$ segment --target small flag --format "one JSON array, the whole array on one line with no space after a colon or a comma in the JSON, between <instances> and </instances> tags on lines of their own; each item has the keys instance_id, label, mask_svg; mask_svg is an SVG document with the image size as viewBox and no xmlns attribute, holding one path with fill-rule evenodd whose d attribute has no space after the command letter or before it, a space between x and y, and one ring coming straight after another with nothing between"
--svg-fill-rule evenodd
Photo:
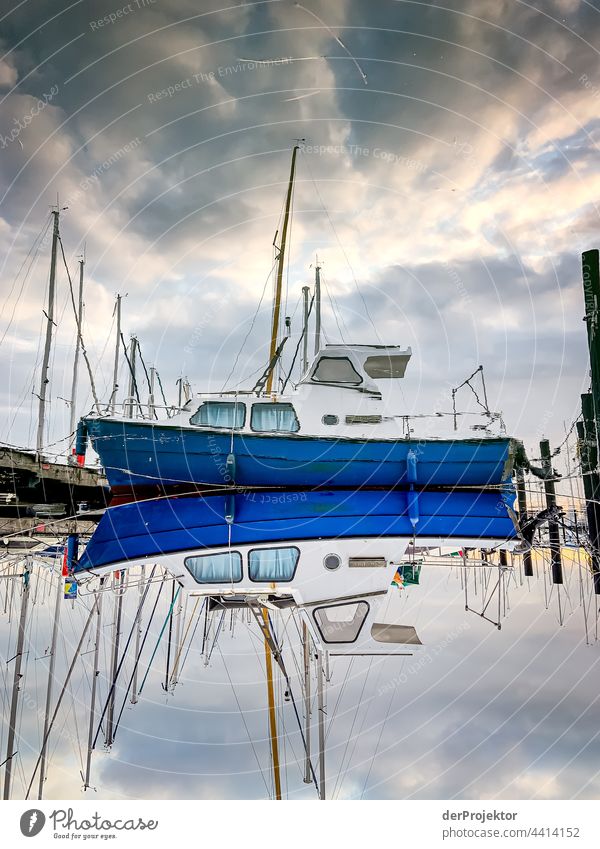
<instances>
[{"instance_id":1,"label":"small flag","mask_svg":"<svg viewBox=\"0 0 600 849\"><path fill-rule=\"evenodd\" d=\"M67 600L76 599L78 591L78 585L76 581L72 579L66 579L64 585L64 599Z\"/></svg>"},{"instance_id":2,"label":"small flag","mask_svg":"<svg viewBox=\"0 0 600 849\"><path fill-rule=\"evenodd\" d=\"M404 579L400 569L399 568L396 572L392 581L392 585L399 589L402 589L404 585Z\"/></svg>"}]
</instances>

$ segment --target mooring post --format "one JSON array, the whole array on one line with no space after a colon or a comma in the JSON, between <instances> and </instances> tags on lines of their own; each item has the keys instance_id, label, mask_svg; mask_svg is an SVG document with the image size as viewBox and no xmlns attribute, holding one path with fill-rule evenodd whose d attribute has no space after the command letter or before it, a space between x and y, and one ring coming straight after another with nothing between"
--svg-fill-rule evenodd
<instances>
[{"instance_id":1,"label":"mooring post","mask_svg":"<svg viewBox=\"0 0 600 849\"><path fill-rule=\"evenodd\" d=\"M563 584L559 526L555 518L551 518L548 522L551 556L552 584ZM548 508L552 508L556 507L556 499L554 479L552 477L552 467L550 446L548 440L545 439L540 441L540 451L542 467L549 476L544 480L544 486L546 498L546 504Z\"/></svg>"},{"instance_id":2,"label":"mooring post","mask_svg":"<svg viewBox=\"0 0 600 849\"><path fill-rule=\"evenodd\" d=\"M600 578L599 563L600 541L598 534L600 527L596 502L599 494L597 469L598 451L598 429L600 422L600 257L597 248L582 253L582 275L585 305L585 317L588 339L591 380L591 397L582 395L582 407L584 422L585 438L589 448L594 448L593 453L588 453L588 459L593 459L584 475L584 487L586 482L586 474L590 476L590 496L586 490L586 495L590 540L593 548L592 563L595 593L600 596ZM594 520L590 522L590 515L593 509L595 514Z\"/></svg>"},{"instance_id":3,"label":"mooring post","mask_svg":"<svg viewBox=\"0 0 600 849\"><path fill-rule=\"evenodd\" d=\"M520 527L522 531L528 521L527 494L526 496L524 473L522 468L517 469L517 492L519 520ZM526 577L533 577L532 559L530 550L526 550L523 555L524 573Z\"/></svg>"},{"instance_id":4,"label":"mooring post","mask_svg":"<svg viewBox=\"0 0 600 849\"><path fill-rule=\"evenodd\" d=\"M588 525L588 532L592 550L591 555L592 570L595 594L600 596L600 476L597 471L598 461L598 455L593 398L591 394L587 393L581 396L582 406L582 421L577 423L577 429L579 440L579 447Z\"/></svg>"}]
</instances>

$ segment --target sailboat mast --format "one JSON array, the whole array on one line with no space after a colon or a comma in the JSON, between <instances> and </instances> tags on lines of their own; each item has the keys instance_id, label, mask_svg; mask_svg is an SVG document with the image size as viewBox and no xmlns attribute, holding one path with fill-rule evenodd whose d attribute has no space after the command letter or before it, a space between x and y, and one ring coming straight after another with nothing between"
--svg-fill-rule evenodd
<instances>
[{"instance_id":1,"label":"sailboat mast","mask_svg":"<svg viewBox=\"0 0 600 849\"><path fill-rule=\"evenodd\" d=\"M57 579L53 625L49 658L48 675L44 721L43 740L41 755L38 797L40 801L43 797L43 792L46 775L47 745L48 743L48 728L49 724L53 690L58 633L61 609L61 603L63 592L63 583L60 574Z\"/></svg>"},{"instance_id":2,"label":"sailboat mast","mask_svg":"<svg viewBox=\"0 0 600 849\"><path fill-rule=\"evenodd\" d=\"M84 270L85 260L83 258L79 260L79 275L77 337L74 358L70 405L70 421L69 432L71 435L71 446L75 441L76 418L76 406L78 373L79 357L81 346L81 331L83 312L83 292Z\"/></svg>"},{"instance_id":3,"label":"sailboat mast","mask_svg":"<svg viewBox=\"0 0 600 849\"><path fill-rule=\"evenodd\" d=\"M279 251L273 311L269 363L273 362L277 348L277 342L281 308L282 285L286 244L290 213L294 179L296 158L299 145L295 145L292 154L291 166L284 215L281 239ZM270 370L266 385L266 391L268 395L272 390L274 368Z\"/></svg>"},{"instance_id":4,"label":"sailboat mast","mask_svg":"<svg viewBox=\"0 0 600 849\"><path fill-rule=\"evenodd\" d=\"M127 404L125 415L129 418L134 418L134 414L137 408L136 403L137 390L136 387L136 363L138 344L137 337L132 335L129 350L129 361L130 371Z\"/></svg>"},{"instance_id":5,"label":"sailboat mast","mask_svg":"<svg viewBox=\"0 0 600 849\"><path fill-rule=\"evenodd\" d=\"M51 212L54 217L48 299L46 332L40 384L38 422L36 448L38 456L41 456L44 442L44 435L47 387L49 382L48 376L54 319L56 265L57 249L59 234L59 206Z\"/></svg>"},{"instance_id":6,"label":"sailboat mast","mask_svg":"<svg viewBox=\"0 0 600 849\"><path fill-rule=\"evenodd\" d=\"M86 769L84 779L84 790L88 789L90 783L91 764L94 736L94 729L96 698L97 682L99 671L99 654L101 633L103 589L105 578L102 576L95 598L96 622L96 629L94 655L92 675L88 737L88 741L86 761Z\"/></svg>"},{"instance_id":7,"label":"sailboat mast","mask_svg":"<svg viewBox=\"0 0 600 849\"><path fill-rule=\"evenodd\" d=\"M302 289L303 299L303 344L302 367L302 374L304 374L308 367L308 342L309 320L309 287L305 285Z\"/></svg>"},{"instance_id":8,"label":"sailboat mast","mask_svg":"<svg viewBox=\"0 0 600 849\"><path fill-rule=\"evenodd\" d=\"M265 637L264 643L265 649L265 655L269 712L269 722L270 738L273 772L275 795L276 800L282 800L278 742L276 718L273 677L272 654L268 639ZM265 635L268 633L269 625L268 611L263 606L262 613L264 625Z\"/></svg>"},{"instance_id":9,"label":"sailboat mast","mask_svg":"<svg viewBox=\"0 0 600 849\"><path fill-rule=\"evenodd\" d=\"M114 416L116 408L116 399L118 388L118 375L120 358L121 330L121 295L117 295L115 310L116 314L116 337L114 361L113 372L113 385L110 403L110 412Z\"/></svg>"},{"instance_id":10,"label":"sailboat mast","mask_svg":"<svg viewBox=\"0 0 600 849\"><path fill-rule=\"evenodd\" d=\"M16 732L17 715L19 698L19 688L21 677L21 671L29 594L30 576L29 565L26 561L23 576L20 613L16 651L14 658L15 663L13 681L5 764L5 777L3 795L4 800L10 800L13 763L13 759L16 753L14 747ZM17 576L12 579L16 580Z\"/></svg>"},{"instance_id":11,"label":"sailboat mast","mask_svg":"<svg viewBox=\"0 0 600 849\"><path fill-rule=\"evenodd\" d=\"M315 324L314 351L315 357L318 353L320 348L321 324L321 287L320 272L321 268L317 256L315 270Z\"/></svg>"},{"instance_id":12,"label":"sailboat mast","mask_svg":"<svg viewBox=\"0 0 600 849\"><path fill-rule=\"evenodd\" d=\"M304 783L308 784L312 783L312 772L310 743L311 727L311 709L310 676L310 637L307 625L303 621L302 633L303 655L304 687L304 703L305 725L304 733L305 739L305 764Z\"/></svg>"},{"instance_id":13,"label":"sailboat mast","mask_svg":"<svg viewBox=\"0 0 600 849\"><path fill-rule=\"evenodd\" d=\"M325 715L324 694L324 684L323 655L321 650L317 650L317 697L318 719L318 738L319 760L319 796L321 800L326 800L326 783L325 760L325 730L324 719Z\"/></svg>"}]
</instances>

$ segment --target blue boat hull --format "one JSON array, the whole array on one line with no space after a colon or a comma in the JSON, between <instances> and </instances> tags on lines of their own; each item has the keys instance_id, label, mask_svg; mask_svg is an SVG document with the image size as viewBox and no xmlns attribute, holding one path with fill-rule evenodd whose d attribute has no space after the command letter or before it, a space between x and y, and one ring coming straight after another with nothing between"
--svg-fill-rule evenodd
<instances>
[{"instance_id":1,"label":"blue boat hull","mask_svg":"<svg viewBox=\"0 0 600 849\"><path fill-rule=\"evenodd\" d=\"M226 485L232 483L231 469L227 464L227 458L232 452L235 458L235 483L242 486L267 487L393 487L407 482L407 457L412 450L416 456L416 483L420 486L484 486L498 484L510 477L511 438L459 440L358 440L310 437L301 435L277 436L234 434L233 439L229 433L91 418L86 421L92 443L99 456L113 490L151 485L170 486L185 484L208 485Z\"/></svg>"},{"instance_id":2,"label":"blue boat hull","mask_svg":"<svg viewBox=\"0 0 600 849\"><path fill-rule=\"evenodd\" d=\"M231 545L267 544L271 542L372 537L412 537L414 526L417 537L485 539L513 539L516 532L508 508L514 500L514 490L506 486L502 492L424 491L416 494L405 491L331 491L284 493L276 492L247 493L225 496L166 498L117 506L106 511L79 562L76 571L121 563L135 559L182 551L227 546L231 534ZM228 525L225 515L233 516L233 522Z\"/></svg>"}]
</instances>

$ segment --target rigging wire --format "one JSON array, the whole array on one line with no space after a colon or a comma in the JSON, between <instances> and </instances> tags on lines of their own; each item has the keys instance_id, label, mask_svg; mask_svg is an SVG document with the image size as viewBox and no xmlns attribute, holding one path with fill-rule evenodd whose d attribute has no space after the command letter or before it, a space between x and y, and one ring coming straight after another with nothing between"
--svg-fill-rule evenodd
<instances>
[{"instance_id":1,"label":"rigging wire","mask_svg":"<svg viewBox=\"0 0 600 849\"><path fill-rule=\"evenodd\" d=\"M235 699L239 714L241 718L260 773L268 795L271 795L271 790L265 778L264 771L259 758L253 741L243 712L238 698L237 693L230 675L225 658L219 643L218 646L218 650L222 660L225 671Z\"/></svg>"},{"instance_id":2,"label":"rigging wire","mask_svg":"<svg viewBox=\"0 0 600 849\"><path fill-rule=\"evenodd\" d=\"M308 158L306 158L307 167L317 195L333 232L339 248L349 268L354 284L362 303L367 317L375 333L377 341L381 344L381 339L369 310L365 299L360 288L352 265L327 209L324 203L316 181L313 175L308 162Z\"/></svg>"},{"instance_id":3,"label":"rigging wire","mask_svg":"<svg viewBox=\"0 0 600 849\"><path fill-rule=\"evenodd\" d=\"M97 412L101 412L100 406L96 392L95 384L93 374L84 342L81 325L75 301L73 286L64 250L62 238L59 233L58 239L61 249L62 256L69 283L69 289L72 306L76 324L80 348L87 367L91 390Z\"/></svg>"},{"instance_id":4,"label":"rigging wire","mask_svg":"<svg viewBox=\"0 0 600 849\"><path fill-rule=\"evenodd\" d=\"M123 347L124 355L129 371L138 405L141 409L141 401L136 377L135 372L127 351L127 346L124 337L123 333L121 331L120 336L121 342ZM138 342L138 351L139 349L139 340Z\"/></svg>"},{"instance_id":5,"label":"rigging wire","mask_svg":"<svg viewBox=\"0 0 600 849\"><path fill-rule=\"evenodd\" d=\"M22 296L25 284L33 267L42 243L46 236L52 220L51 214L49 214L45 224L40 230L16 274L10 290L5 299L0 314L3 315L17 283L19 277L33 250L34 251L24 277L7 325L0 341L0 347L1 347L12 325L17 308Z\"/></svg>"},{"instance_id":6,"label":"rigging wire","mask_svg":"<svg viewBox=\"0 0 600 849\"><path fill-rule=\"evenodd\" d=\"M269 280L273 274L276 266L276 260L275 260L265 280L261 296L253 317L249 328L244 338L236 356L232 367L221 389L223 393L236 368L240 357L247 341L253 329L265 296ZM261 366L257 371L263 370L263 366Z\"/></svg>"},{"instance_id":7,"label":"rigging wire","mask_svg":"<svg viewBox=\"0 0 600 849\"><path fill-rule=\"evenodd\" d=\"M307 324L304 326L299 338L288 373L282 385L281 392L283 394L294 368L301 345L308 329L308 320L311 314L313 305L316 296L313 294L310 304L307 316Z\"/></svg>"}]
</instances>

